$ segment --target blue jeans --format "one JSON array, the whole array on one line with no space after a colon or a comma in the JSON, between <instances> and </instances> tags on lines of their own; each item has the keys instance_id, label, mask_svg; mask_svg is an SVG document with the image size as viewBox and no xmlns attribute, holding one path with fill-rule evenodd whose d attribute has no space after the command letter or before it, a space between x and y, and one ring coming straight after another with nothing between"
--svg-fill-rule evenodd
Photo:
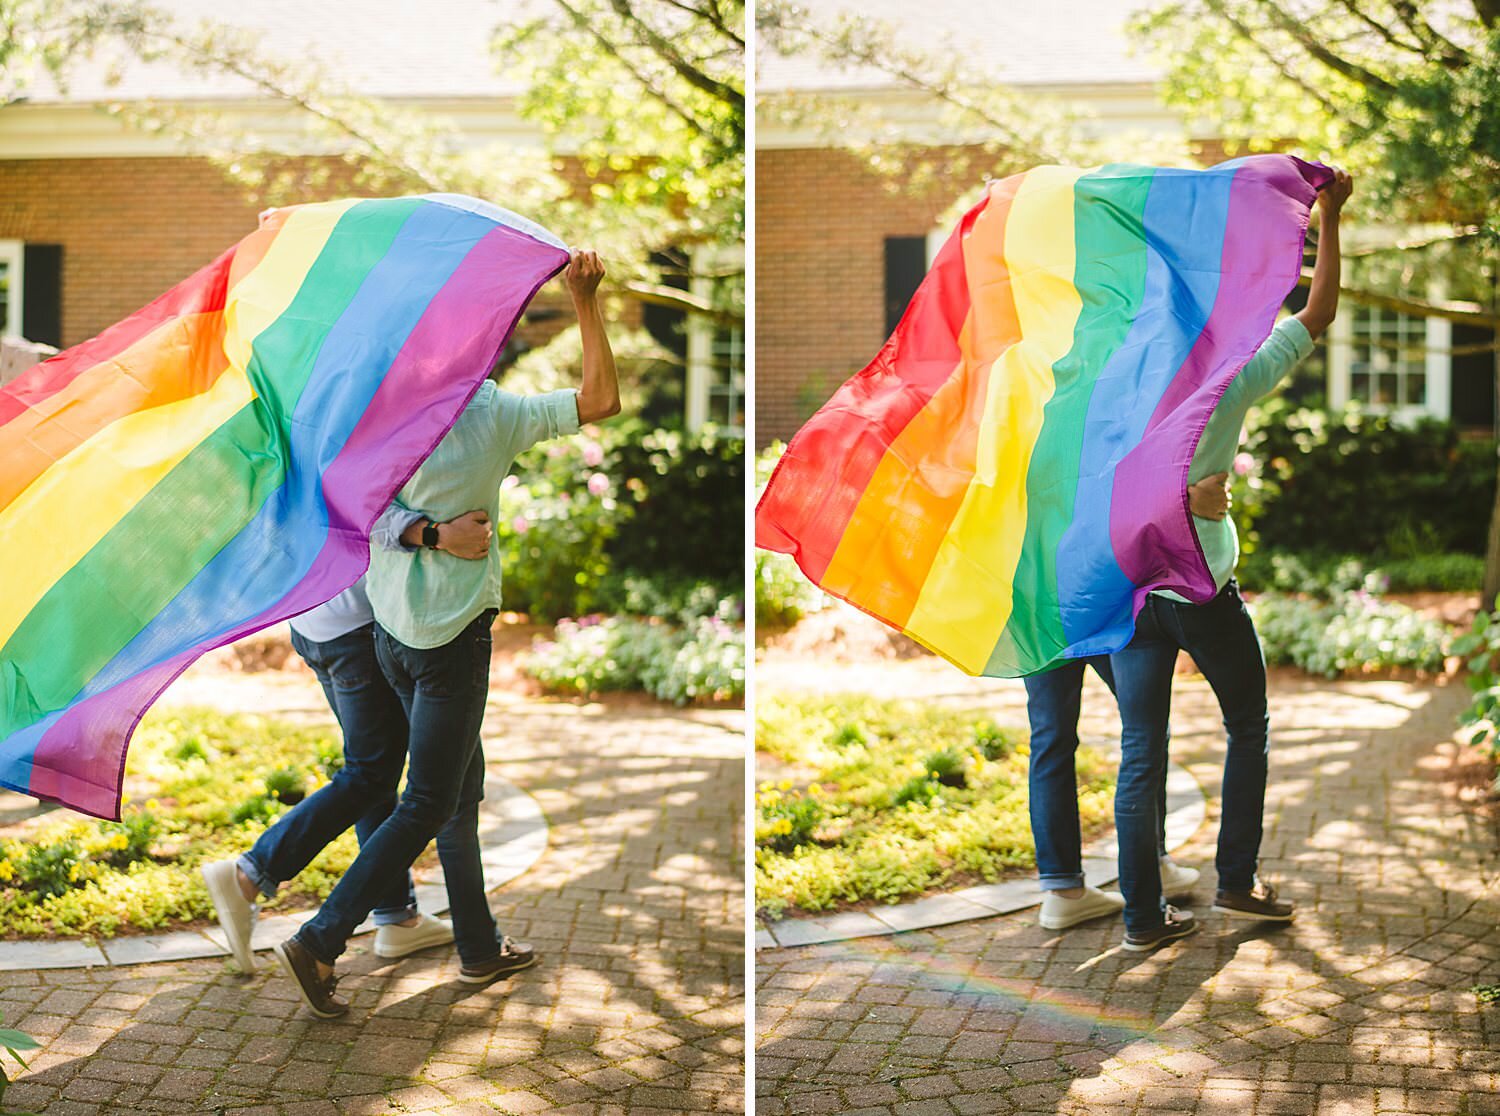
<instances>
[{"instance_id":1,"label":"blue jeans","mask_svg":"<svg viewBox=\"0 0 1500 1116\"><path fill-rule=\"evenodd\" d=\"M1049 672L1025 677L1030 727L1029 804L1040 886L1044 890L1062 890L1084 886L1075 766L1082 687L1086 667L1091 666L1114 693L1114 675L1107 655L1069 661ZM1165 778L1159 788L1160 831L1158 837L1158 855L1165 855Z\"/></svg>"},{"instance_id":2,"label":"blue jeans","mask_svg":"<svg viewBox=\"0 0 1500 1116\"><path fill-rule=\"evenodd\" d=\"M1189 653L1215 692L1228 737L1222 790L1222 812L1216 859L1219 889L1245 890L1253 887L1260 845L1268 764L1268 713L1264 659L1253 622L1239 594L1237 583L1232 579L1212 601L1198 606L1151 595L1138 618L1136 636L1125 650L1112 657L1122 716L1122 766L1116 801L1117 828L1120 832L1121 889L1126 898L1125 921L1128 929L1152 929L1161 922L1160 879L1150 855L1146 814L1155 815L1154 795L1146 793L1148 773L1164 767L1172 672L1179 647Z\"/></svg>"},{"instance_id":3,"label":"blue jeans","mask_svg":"<svg viewBox=\"0 0 1500 1116\"><path fill-rule=\"evenodd\" d=\"M407 785L393 813L364 843L357 858L314 917L297 932L296 939L319 960L331 965L343 951L352 932L374 907L391 876L410 867L434 836L444 871L457 950L464 965L478 965L498 956L500 940L485 892L478 836L478 805L483 797L485 769L480 733L487 695L494 609L484 611L450 643L433 649L410 648L377 626L376 649L381 666L406 711L409 728Z\"/></svg>"},{"instance_id":4,"label":"blue jeans","mask_svg":"<svg viewBox=\"0 0 1500 1116\"><path fill-rule=\"evenodd\" d=\"M264 896L273 896L281 883L298 875L325 846L353 825L361 845L378 829L395 806L397 788L405 762L407 726L400 699L385 678L376 659L373 624L369 624L323 643L309 640L292 631L292 646L314 671L344 735L344 765L326 785L302 801L262 834L250 851L239 858L238 865ZM403 879L390 877L374 905L374 921L382 925L404 921L418 912L410 873Z\"/></svg>"}]
</instances>

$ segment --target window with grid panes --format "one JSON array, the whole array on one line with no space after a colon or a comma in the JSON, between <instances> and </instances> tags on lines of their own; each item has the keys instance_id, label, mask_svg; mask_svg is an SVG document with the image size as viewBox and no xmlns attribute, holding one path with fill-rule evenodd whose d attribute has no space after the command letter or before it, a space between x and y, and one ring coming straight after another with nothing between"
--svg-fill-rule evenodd
<instances>
[{"instance_id":1,"label":"window with grid panes","mask_svg":"<svg viewBox=\"0 0 1500 1116\"><path fill-rule=\"evenodd\" d=\"M1379 308L1359 305L1353 308L1351 328L1350 398L1377 409L1425 405L1427 401L1426 367L1427 322L1424 318L1408 316Z\"/></svg>"}]
</instances>

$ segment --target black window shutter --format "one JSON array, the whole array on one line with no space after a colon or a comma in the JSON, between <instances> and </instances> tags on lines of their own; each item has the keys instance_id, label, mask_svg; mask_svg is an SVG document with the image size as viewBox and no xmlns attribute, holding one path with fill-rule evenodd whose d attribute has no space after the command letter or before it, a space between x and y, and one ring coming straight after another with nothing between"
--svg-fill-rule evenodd
<instances>
[{"instance_id":1,"label":"black window shutter","mask_svg":"<svg viewBox=\"0 0 1500 1116\"><path fill-rule=\"evenodd\" d=\"M885 237L885 325L887 334L893 332L926 273L926 238L922 236Z\"/></svg>"},{"instance_id":2,"label":"black window shutter","mask_svg":"<svg viewBox=\"0 0 1500 1116\"><path fill-rule=\"evenodd\" d=\"M23 247L22 335L29 340L62 348L62 245L26 243Z\"/></svg>"}]
</instances>

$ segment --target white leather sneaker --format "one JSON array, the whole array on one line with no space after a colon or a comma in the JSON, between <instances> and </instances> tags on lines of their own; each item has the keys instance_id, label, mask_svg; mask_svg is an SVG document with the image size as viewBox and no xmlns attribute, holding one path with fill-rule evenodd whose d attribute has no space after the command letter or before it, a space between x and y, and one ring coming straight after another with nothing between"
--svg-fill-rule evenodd
<instances>
[{"instance_id":1,"label":"white leather sneaker","mask_svg":"<svg viewBox=\"0 0 1500 1116\"><path fill-rule=\"evenodd\" d=\"M242 971L247 974L254 973L256 965L250 942L259 907L245 898L239 886L237 864L232 859L202 865L200 871L232 954Z\"/></svg>"},{"instance_id":2,"label":"white leather sneaker","mask_svg":"<svg viewBox=\"0 0 1500 1116\"><path fill-rule=\"evenodd\" d=\"M1085 886L1083 895L1076 898L1066 898L1056 891L1046 891L1041 907L1039 922L1042 927L1051 930L1061 930L1086 921L1120 912L1126 904L1123 896L1118 893L1107 893L1091 886Z\"/></svg>"},{"instance_id":3,"label":"white leather sneaker","mask_svg":"<svg viewBox=\"0 0 1500 1116\"><path fill-rule=\"evenodd\" d=\"M394 924L381 926L377 929L374 948L377 956L388 959L397 959L431 947L450 943L455 939L451 923L423 913L417 924L411 927Z\"/></svg>"},{"instance_id":4,"label":"white leather sneaker","mask_svg":"<svg viewBox=\"0 0 1500 1116\"><path fill-rule=\"evenodd\" d=\"M1178 865L1168 855L1159 858L1162 892L1166 899L1182 898L1189 894L1200 878L1200 872L1196 869Z\"/></svg>"}]
</instances>

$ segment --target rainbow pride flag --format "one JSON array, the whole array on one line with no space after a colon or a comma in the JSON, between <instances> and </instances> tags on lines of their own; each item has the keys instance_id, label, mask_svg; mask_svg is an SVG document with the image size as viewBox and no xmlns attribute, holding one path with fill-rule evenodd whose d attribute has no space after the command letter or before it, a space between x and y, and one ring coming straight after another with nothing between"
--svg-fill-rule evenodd
<instances>
[{"instance_id":1,"label":"rainbow pride flag","mask_svg":"<svg viewBox=\"0 0 1500 1116\"><path fill-rule=\"evenodd\" d=\"M792 555L812 582L897 628L972 675L1017 676L1044 671L1062 660L1122 649L1148 591L1165 587L1202 602L1216 590L1190 521L1185 490L1189 464L1206 422L1233 377L1268 336L1282 302L1297 280L1311 205L1332 172L1292 157L1265 154L1195 171L1115 164L1088 171L1048 166L992 183L943 247L896 330L869 366L847 381L790 442L756 509L756 545Z\"/></svg>"},{"instance_id":2,"label":"rainbow pride flag","mask_svg":"<svg viewBox=\"0 0 1500 1116\"><path fill-rule=\"evenodd\" d=\"M167 685L202 653L324 602L354 583L366 568L372 523L451 426L487 373L532 296L569 258L562 242L530 221L470 197L434 194L410 198L338 201L273 210L240 244L123 322L35 367L0 393L0 785L100 816L118 818L126 745L140 717Z\"/></svg>"}]
</instances>

